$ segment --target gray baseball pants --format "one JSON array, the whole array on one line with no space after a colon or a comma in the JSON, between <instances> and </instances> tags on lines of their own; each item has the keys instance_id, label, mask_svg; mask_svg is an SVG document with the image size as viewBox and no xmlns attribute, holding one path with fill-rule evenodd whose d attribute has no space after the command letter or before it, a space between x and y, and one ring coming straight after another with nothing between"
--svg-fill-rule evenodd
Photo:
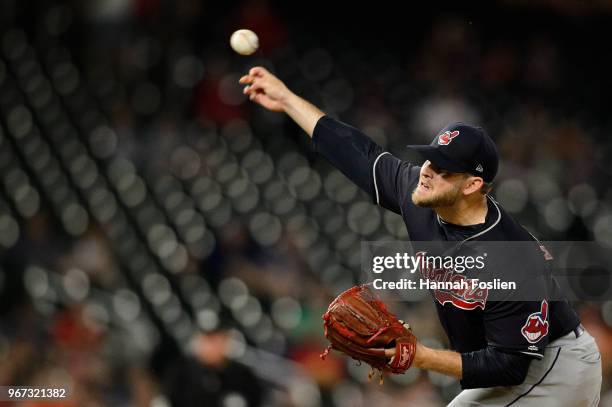
<instances>
[{"instance_id":1,"label":"gray baseball pants","mask_svg":"<svg viewBox=\"0 0 612 407\"><path fill-rule=\"evenodd\" d=\"M465 390L449 403L448 407L480 406L517 406L540 407L556 406L571 407L590 407L599 405L602 377L601 357L595 339L585 330L579 337L573 332L554 341L547 346L543 359L539 361L532 361L525 380L521 385L508 387L499 387Z\"/></svg>"}]
</instances>

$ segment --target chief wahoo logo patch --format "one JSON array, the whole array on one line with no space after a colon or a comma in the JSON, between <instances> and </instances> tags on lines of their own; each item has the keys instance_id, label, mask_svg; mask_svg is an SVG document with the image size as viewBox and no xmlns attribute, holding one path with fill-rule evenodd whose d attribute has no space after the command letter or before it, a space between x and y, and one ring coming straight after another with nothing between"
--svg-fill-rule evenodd
<instances>
[{"instance_id":1,"label":"chief wahoo logo patch","mask_svg":"<svg viewBox=\"0 0 612 407\"><path fill-rule=\"evenodd\" d=\"M456 137L461 133L457 130L453 131L446 131L438 136L438 144L441 145L447 145Z\"/></svg>"},{"instance_id":2,"label":"chief wahoo logo patch","mask_svg":"<svg viewBox=\"0 0 612 407\"><path fill-rule=\"evenodd\" d=\"M548 311L548 304L546 300L543 300L541 304L541 308L539 312L530 314L521 330L522 334L529 343L536 343L549 333L549 322L547 321Z\"/></svg>"}]
</instances>

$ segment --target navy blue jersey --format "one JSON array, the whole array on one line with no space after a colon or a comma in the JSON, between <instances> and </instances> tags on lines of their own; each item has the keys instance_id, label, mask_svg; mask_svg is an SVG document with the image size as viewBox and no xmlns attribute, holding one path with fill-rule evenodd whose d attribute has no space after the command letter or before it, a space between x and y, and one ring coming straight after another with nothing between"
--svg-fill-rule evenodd
<instances>
[{"instance_id":1,"label":"navy blue jersey","mask_svg":"<svg viewBox=\"0 0 612 407\"><path fill-rule=\"evenodd\" d=\"M501 206L487 195L488 211L484 224L468 226L459 226L444 222L432 209L415 206L412 201L411 195L419 179L420 167L396 158L358 130L339 121L324 116L318 121L313 134L313 147L357 185L371 196L374 203L401 215L412 241L529 241L534 242L534 252L519 256L532 256L535 262L537 256L544 258L534 237L505 212ZM491 346L507 352L519 353L537 359L542 358L545 346L550 342L572 331L580 322L578 316L567 301L549 301L548 298L559 298L558 293L549 297L550 286L541 286L542 297L540 301L490 301L482 304L466 301L447 300L433 293L440 321L449 339L451 348L461 353L475 351Z\"/></svg>"}]
</instances>

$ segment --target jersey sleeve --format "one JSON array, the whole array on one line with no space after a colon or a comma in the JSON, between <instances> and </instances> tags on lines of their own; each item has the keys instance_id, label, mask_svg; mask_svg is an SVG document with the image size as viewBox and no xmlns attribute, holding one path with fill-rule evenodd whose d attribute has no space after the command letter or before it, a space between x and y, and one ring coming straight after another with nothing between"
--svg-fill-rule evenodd
<instances>
[{"instance_id":1,"label":"jersey sleeve","mask_svg":"<svg viewBox=\"0 0 612 407\"><path fill-rule=\"evenodd\" d=\"M371 196L374 203L399 214L404 199L410 196L410 186L415 184L418 177L419 167L402 161L385 150L358 129L324 115L317 123L313 133L313 148L322 155L335 167L359 187Z\"/></svg>"},{"instance_id":2,"label":"jersey sleeve","mask_svg":"<svg viewBox=\"0 0 612 407\"><path fill-rule=\"evenodd\" d=\"M550 321L549 314L549 304L545 298L540 301L514 301L488 302L485 309L484 322L487 341L489 345L508 352L517 352L538 359L543 357L544 349L549 342Z\"/></svg>"},{"instance_id":3,"label":"jersey sleeve","mask_svg":"<svg viewBox=\"0 0 612 407\"><path fill-rule=\"evenodd\" d=\"M462 378L460 382L463 389L495 387L500 386L513 386L523 383L527 374L532 359L528 356L517 353L507 353L488 345L486 348L471 352L462 353Z\"/></svg>"}]
</instances>

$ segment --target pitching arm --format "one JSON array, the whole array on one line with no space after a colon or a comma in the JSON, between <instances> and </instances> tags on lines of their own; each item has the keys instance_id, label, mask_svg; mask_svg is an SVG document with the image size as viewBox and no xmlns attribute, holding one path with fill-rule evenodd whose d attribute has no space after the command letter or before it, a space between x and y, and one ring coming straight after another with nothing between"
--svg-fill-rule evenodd
<instances>
[{"instance_id":1,"label":"pitching arm","mask_svg":"<svg viewBox=\"0 0 612 407\"><path fill-rule=\"evenodd\" d=\"M353 127L327 116L318 108L289 90L282 81L262 67L255 67L240 79L240 83L246 85L243 92L249 96L250 100L272 111L285 112L312 138L315 150L322 155L353 182L371 196L375 203L400 214L401 201L410 195L409 186L415 184L418 177L418 167L400 160L389 153L359 130Z\"/></svg>"}]
</instances>

